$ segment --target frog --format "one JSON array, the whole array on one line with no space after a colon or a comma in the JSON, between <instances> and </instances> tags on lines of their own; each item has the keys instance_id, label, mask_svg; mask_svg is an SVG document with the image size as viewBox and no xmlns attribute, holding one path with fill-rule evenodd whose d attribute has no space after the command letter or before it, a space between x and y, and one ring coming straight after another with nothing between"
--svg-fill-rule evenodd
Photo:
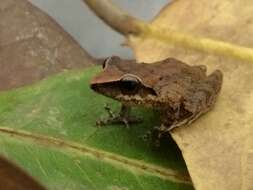
<instances>
[{"instance_id":1,"label":"frog","mask_svg":"<svg viewBox=\"0 0 253 190\"><path fill-rule=\"evenodd\" d=\"M211 110L214 106L222 87L223 79L223 74L221 70L215 70L208 75L206 65L190 65L171 57L152 63L137 62L134 60L124 60L117 56L112 56L105 59L102 66L103 70L91 79L90 85L91 89L98 93L118 101L122 104L121 109L118 114L113 113L107 105L105 108L109 114L109 117L98 122L99 125L105 125L109 123L124 123L128 128L131 123L141 122L141 119L131 115L131 108L135 106L141 106L153 109L159 113L160 126L155 128L162 134L169 132L175 128L189 125L201 116Z\"/></svg>"}]
</instances>

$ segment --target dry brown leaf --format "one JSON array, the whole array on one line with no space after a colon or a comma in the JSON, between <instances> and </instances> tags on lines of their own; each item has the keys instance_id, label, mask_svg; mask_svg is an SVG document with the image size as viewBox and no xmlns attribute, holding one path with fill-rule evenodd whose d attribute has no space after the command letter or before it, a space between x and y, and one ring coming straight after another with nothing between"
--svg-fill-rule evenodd
<instances>
[{"instance_id":1,"label":"dry brown leaf","mask_svg":"<svg viewBox=\"0 0 253 190\"><path fill-rule=\"evenodd\" d=\"M173 137L181 149L194 184L197 190L253 190L253 184L253 108L253 63L245 62L219 56L209 55L185 48L171 45L160 40L155 40L152 36L144 35L146 36L132 37L129 38L129 45L135 50L136 58L140 61L153 62L171 56L193 65L205 64L208 68L208 72L218 69L222 70L224 74L224 81L222 90L215 107L212 111L202 117L190 126L178 128L171 133ZM232 43L249 47L253 47L253 5L252 0L193 0L189 1L185 0L177 0L162 10L162 11L151 24L151 26L157 28L163 27L199 36L226 41Z\"/></svg>"},{"instance_id":2,"label":"dry brown leaf","mask_svg":"<svg viewBox=\"0 0 253 190\"><path fill-rule=\"evenodd\" d=\"M4 159L1 155L0 158L0 189L9 190L47 190L34 179L26 173L20 168L15 165L5 158Z\"/></svg>"},{"instance_id":3,"label":"dry brown leaf","mask_svg":"<svg viewBox=\"0 0 253 190\"><path fill-rule=\"evenodd\" d=\"M61 71L65 69L78 68L83 67L92 63L91 57L74 41L72 37L65 32L61 27L48 16L41 11L26 0L1 0L0 7L0 86L0 90L19 86L30 83L45 77L47 75Z\"/></svg>"}]
</instances>

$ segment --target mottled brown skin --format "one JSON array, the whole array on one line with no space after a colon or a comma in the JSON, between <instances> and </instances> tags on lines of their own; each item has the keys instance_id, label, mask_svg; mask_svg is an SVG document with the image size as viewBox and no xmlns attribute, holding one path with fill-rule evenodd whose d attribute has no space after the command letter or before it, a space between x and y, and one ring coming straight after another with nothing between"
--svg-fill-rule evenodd
<instances>
[{"instance_id":1,"label":"mottled brown skin","mask_svg":"<svg viewBox=\"0 0 253 190\"><path fill-rule=\"evenodd\" d=\"M207 76L205 66L191 66L173 58L169 58L152 64L138 63L131 61L125 61L116 56L106 59L104 65L104 70L94 78L91 80L91 88L97 92L117 100L121 102L126 107L134 106L138 105L152 108L161 112L161 125L160 130L165 132L179 126L189 124L203 114L211 109L215 102L222 85L222 72L217 70Z\"/></svg>"}]
</instances>

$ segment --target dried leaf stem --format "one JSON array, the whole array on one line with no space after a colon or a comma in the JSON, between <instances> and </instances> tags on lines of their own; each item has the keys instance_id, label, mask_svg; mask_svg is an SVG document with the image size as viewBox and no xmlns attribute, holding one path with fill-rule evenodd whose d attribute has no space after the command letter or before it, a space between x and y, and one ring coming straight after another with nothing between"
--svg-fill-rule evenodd
<instances>
[{"instance_id":1,"label":"dried leaf stem","mask_svg":"<svg viewBox=\"0 0 253 190\"><path fill-rule=\"evenodd\" d=\"M99 17L107 24L112 28L120 33L124 34L125 35L133 34L137 34L141 32L142 30L140 26L145 23L129 15L119 8L114 5L110 0L83 0L95 14Z\"/></svg>"},{"instance_id":2,"label":"dried leaf stem","mask_svg":"<svg viewBox=\"0 0 253 190\"><path fill-rule=\"evenodd\" d=\"M119 8L112 4L110 0L83 0L102 20L115 30L127 36L130 35L136 35L142 38L154 38L159 40L165 43L177 45L180 47L196 50L207 53L229 57L235 58L239 60L248 61L253 62L253 49L222 41L199 37L177 31L173 31L168 28L163 28L151 25L135 18L129 15Z\"/></svg>"},{"instance_id":3,"label":"dried leaf stem","mask_svg":"<svg viewBox=\"0 0 253 190\"><path fill-rule=\"evenodd\" d=\"M180 47L196 50L207 53L215 55L219 55L231 58L235 58L239 60L248 61L253 62L253 49L222 41L218 40L214 40L209 38L205 38L192 35L171 30L167 28L156 27L151 25L147 25L139 37L146 38L154 38L159 40L165 43L172 44L176 45Z\"/></svg>"}]
</instances>

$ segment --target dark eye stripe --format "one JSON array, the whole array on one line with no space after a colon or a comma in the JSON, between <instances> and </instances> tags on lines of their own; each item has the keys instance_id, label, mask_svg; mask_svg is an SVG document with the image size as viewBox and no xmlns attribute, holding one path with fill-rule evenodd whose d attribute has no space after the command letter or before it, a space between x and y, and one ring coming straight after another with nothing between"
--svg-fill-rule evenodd
<instances>
[{"instance_id":1,"label":"dark eye stripe","mask_svg":"<svg viewBox=\"0 0 253 190\"><path fill-rule=\"evenodd\" d=\"M138 87L139 83L138 82L129 80L130 81L122 81L121 84L124 89L131 91L133 91Z\"/></svg>"}]
</instances>

